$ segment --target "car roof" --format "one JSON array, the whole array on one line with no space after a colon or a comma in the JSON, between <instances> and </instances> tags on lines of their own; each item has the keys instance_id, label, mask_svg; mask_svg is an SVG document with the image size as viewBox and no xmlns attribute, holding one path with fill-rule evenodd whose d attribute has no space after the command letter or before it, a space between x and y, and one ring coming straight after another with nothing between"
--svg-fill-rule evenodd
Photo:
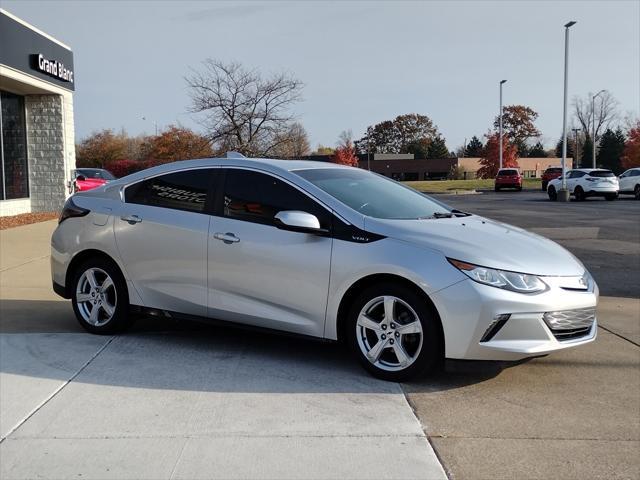
<instances>
[{"instance_id":1,"label":"car roof","mask_svg":"<svg viewBox=\"0 0 640 480\"><path fill-rule=\"evenodd\" d=\"M253 168L279 174L285 174L298 170L336 168L345 168L343 169L355 168L337 164L330 162L326 162L303 160L289 160L258 158L231 157L229 158L211 158L177 161L160 165L136 172L112 182L113 185L130 184L146 178L176 171L198 168L215 167L240 167Z\"/></svg>"},{"instance_id":2,"label":"car roof","mask_svg":"<svg viewBox=\"0 0 640 480\"><path fill-rule=\"evenodd\" d=\"M584 172L599 171L611 171L610 169L596 168L574 168L576 169L571 169L571 171L580 171Z\"/></svg>"}]
</instances>

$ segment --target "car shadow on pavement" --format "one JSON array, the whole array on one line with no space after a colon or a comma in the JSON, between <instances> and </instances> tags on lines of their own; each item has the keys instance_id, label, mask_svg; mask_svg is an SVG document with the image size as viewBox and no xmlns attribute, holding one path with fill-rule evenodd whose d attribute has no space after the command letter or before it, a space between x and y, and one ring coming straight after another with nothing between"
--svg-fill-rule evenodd
<instances>
[{"instance_id":1,"label":"car shadow on pavement","mask_svg":"<svg viewBox=\"0 0 640 480\"><path fill-rule=\"evenodd\" d=\"M109 343L74 380L101 385L140 388L199 391L289 393L331 393L344 392L377 393L398 393L398 384L376 380L363 370L344 345L301 337L256 331L248 329L153 317L139 317L133 327L124 334L111 337L86 334L76 321L69 302L58 301L0 300L0 330L2 341L0 372L65 381L104 346ZM509 364L489 362L446 362L443 369L422 380L408 384L412 390L431 391L447 390L482 382L497 376Z\"/></svg>"}]
</instances>

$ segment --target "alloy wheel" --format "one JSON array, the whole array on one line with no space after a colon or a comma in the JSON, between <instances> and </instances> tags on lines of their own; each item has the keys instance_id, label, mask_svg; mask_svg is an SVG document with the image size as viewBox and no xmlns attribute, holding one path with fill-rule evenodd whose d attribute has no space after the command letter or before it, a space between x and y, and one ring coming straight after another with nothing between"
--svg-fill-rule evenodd
<instances>
[{"instance_id":1,"label":"alloy wheel","mask_svg":"<svg viewBox=\"0 0 640 480\"><path fill-rule=\"evenodd\" d=\"M112 278L103 270L99 268L88 268L79 278L76 287L75 297L78 310L83 319L89 324L96 327L106 325L113 317L115 313L117 304L117 293L115 285Z\"/></svg>"},{"instance_id":2,"label":"alloy wheel","mask_svg":"<svg viewBox=\"0 0 640 480\"><path fill-rule=\"evenodd\" d=\"M362 353L371 364L385 371L400 371L405 369L415 362L421 351L423 343L423 329L419 318L415 311L403 300L394 296L379 296L369 301L360 311L356 324L358 345Z\"/></svg>"}]
</instances>

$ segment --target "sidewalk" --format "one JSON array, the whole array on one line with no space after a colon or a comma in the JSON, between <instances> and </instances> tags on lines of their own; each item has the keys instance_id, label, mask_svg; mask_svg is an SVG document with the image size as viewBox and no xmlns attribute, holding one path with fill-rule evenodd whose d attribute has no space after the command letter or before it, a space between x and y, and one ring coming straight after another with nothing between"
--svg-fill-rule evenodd
<instances>
[{"instance_id":1,"label":"sidewalk","mask_svg":"<svg viewBox=\"0 0 640 480\"><path fill-rule=\"evenodd\" d=\"M352 478L443 479L445 474L399 385L375 380L363 372L338 346L274 336L200 326L185 327L142 321L128 334L109 338L84 334L75 321L70 304L51 293L48 262L49 238L55 221L0 231L0 438L0 478L317 478L348 479Z\"/></svg>"}]
</instances>

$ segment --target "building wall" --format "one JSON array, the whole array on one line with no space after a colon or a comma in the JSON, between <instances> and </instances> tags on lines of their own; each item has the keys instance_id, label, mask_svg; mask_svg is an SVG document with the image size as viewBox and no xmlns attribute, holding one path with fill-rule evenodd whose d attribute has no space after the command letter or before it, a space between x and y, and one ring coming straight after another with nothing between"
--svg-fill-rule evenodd
<instances>
[{"instance_id":1,"label":"building wall","mask_svg":"<svg viewBox=\"0 0 640 480\"><path fill-rule=\"evenodd\" d=\"M58 210L62 205L66 197L65 178L65 139L63 107L63 100L61 95L26 95L25 100L30 187L31 211L36 212Z\"/></svg>"}]
</instances>

